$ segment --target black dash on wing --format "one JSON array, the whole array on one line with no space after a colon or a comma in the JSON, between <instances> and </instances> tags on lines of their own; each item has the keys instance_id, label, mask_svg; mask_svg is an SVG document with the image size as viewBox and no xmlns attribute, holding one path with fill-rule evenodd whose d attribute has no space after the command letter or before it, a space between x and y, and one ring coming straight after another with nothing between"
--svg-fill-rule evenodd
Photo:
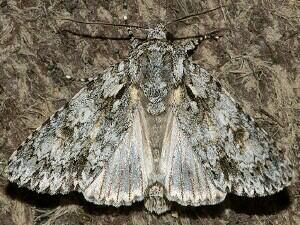
<instances>
[{"instance_id":1,"label":"black dash on wing","mask_svg":"<svg viewBox=\"0 0 300 225\"><path fill-rule=\"evenodd\" d=\"M221 91L222 90L222 86L221 86L220 82L216 81L215 83L217 88L217 91Z\"/></svg>"},{"instance_id":2,"label":"black dash on wing","mask_svg":"<svg viewBox=\"0 0 300 225\"><path fill-rule=\"evenodd\" d=\"M196 97L191 89L188 85L185 85L187 93L187 94L191 100L195 101L196 99Z\"/></svg>"},{"instance_id":3,"label":"black dash on wing","mask_svg":"<svg viewBox=\"0 0 300 225\"><path fill-rule=\"evenodd\" d=\"M252 121L251 117L249 116L251 115L245 114L246 117L248 121Z\"/></svg>"},{"instance_id":4,"label":"black dash on wing","mask_svg":"<svg viewBox=\"0 0 300 225\"><path fill-rule=\"evenodd\" d=\"M123 86L118 92L115 97L117 99L121 99L123 96L125 92L127 86L125 85L123 85Z\"/></svg>"},{"instance_id":5,"label":"black dash on wing","mask_svg":"<svg viewBox=\"0 0 300 225\"><path fill-rule=\"evenodd\" d=\"M36 129L32 132L31 136L32 135L33 136L39 131L40 127ZM45 120L44 124L46 122ZM48 121L48 120L47 119L47 121Z\"/></svg>"},{"instance_id":6,"label":"black dash on wing","mask_svg":"<svg viewBox=\"0 0 300 225\"><path fill-rule=\"evenodd\" d=\"M47 120L43 122L42 126L44 126L48 124L49 124L50 120L50 119L52 116L51 117L47 119Z\"/></svg>"},{"instance_id":7,"label":"black dash on wing","mask_svg":"<svg viewBox=\"0 0 300 225\"><path fill-rule=\"evenodd\" d=\"M92 81L88 82L86 86L88 91L94 90L95 88L95 81L97 80L90 80Z\"/></svg>"},{"instance_id":8,"label":"black dash on wing","mask_svg":"<svg viewBox=\"0 0 300 225\"><path fill-rule=\"evenodd\" d=\"M26 142L23 142L22 144L18 146L17 151L18 151L24 146Z\"/></svg>"},{"instance_id":9,"label":"black dash on wing","mask_svg":"<svg viewBox=\"0 0 300 225\"><path fill-rule=\"evenodd\" d=\"M67 101L64 106L63 108L66 109L70 108L69 107L69 101Z\"/></svg>"},{"instance_id":10,"label":"black dash on wing","mask_svg":"<svg viewBox=\"0 0 300 225\"><path fill-rule=\"evenodd\" d=\"M238 103L236 103L236 108L237 108L239 112L243 112L243 110L240 104Z\"/></svg>"}]
</instances>

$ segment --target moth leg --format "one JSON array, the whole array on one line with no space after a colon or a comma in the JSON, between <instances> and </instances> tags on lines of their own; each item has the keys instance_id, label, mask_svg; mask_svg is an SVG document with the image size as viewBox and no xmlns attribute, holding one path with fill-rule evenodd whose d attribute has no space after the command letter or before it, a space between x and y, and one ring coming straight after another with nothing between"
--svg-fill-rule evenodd
<instances>
[{"instance_id":1,"label":"moth leg","mask_svg":"<svg viewBox=\"0 0 300 225\"><path fill-rule=\"evenodd\" d=\"M67 76L66 74L65 79L77 82L84 82L84 83L97 80L98 76L85 78L76 78L72 76L68 75Z\"/></svg>"},{"instance_id":2,"label":"moth leg","mask_svg":"<svg viewBox=\"0 0 300 225\"><path fill-rule=\"evenodd\" d=\"M143 42L142 41L135 37L133 31L132 27L128 27L127 30L127 34L130 41L130 45L132 49L134 49L139 45ZM124 19L125 24L128 24L128 19L127 15L124 15L123 19ZM127 8L127 5L126 6Z\"/></svg>"},{"instance_id":3,"label":"moth leg","mask_svg":"<svg viewBox=\"0 0 300 225\"><path fill-rule=\"evenodd\" d=\"M218 31L215 31L202 35L199 36L199 41L201 42L207 40L216 40L216 41L222 37L224 35L221 32L221 30L216 30Z\"/></svg>"},{"instance_id":4,"label":"moth leg","mask_svg":"<svg viewBox=\"0 0 300 225\"><path fill-rule=\"evenodd\" d=\"M197 36L193 39L187 42L184 46L185 51L188 52L195 50L203 41L208 40L214 40L216 41L220 39L223 35L222 30L218 30L205 34L201 34Z\"/></svg>"}]
</instances>

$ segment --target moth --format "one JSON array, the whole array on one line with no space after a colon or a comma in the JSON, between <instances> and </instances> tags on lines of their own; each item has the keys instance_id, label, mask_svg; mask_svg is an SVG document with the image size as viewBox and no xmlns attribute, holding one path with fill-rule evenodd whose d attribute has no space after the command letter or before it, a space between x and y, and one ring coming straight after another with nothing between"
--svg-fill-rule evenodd
<instances>
[{"instance_id":1,"label":"moth","mask_svg":"<svg viewBox=\"0 0 300 225\"><path fill-rule=\"evenodd\" d=\"M121 62L107 69L95 79L91 81L64 106L53 115L24 142L10 157L8 165L8 177L10 181L39 193L66 194L72 191L81 192L86 200L99 205L111 205L117 207L143 200L146 209L157 214L169 211L172 201L184 206L212 205L222 202L228 193L250 197L270 195L280 191L291 183L292 171L290 162L275 146L264 130L259 128L251 117L243 111L226 90L204 69L190 61L187 53L197 47L206 37L191 40L185 43L175 44L167 41L165 27L159 26L149 30L146 42L134 40L132 49L128 57Z\"/></svg>"}]
</instances>

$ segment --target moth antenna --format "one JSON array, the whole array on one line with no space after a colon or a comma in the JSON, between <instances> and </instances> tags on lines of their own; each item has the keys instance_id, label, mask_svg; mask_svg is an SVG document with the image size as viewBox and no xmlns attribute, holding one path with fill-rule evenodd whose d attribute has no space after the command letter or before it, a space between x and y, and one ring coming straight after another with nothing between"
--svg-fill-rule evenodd
<instances>
[{"instance_id":1,"label":"moth antenna","mask_svg":"<svg viewBox=\"0 0 300 225\"><path fill-rule=\"evenodd\" d=\"M83 34L79 32L76 32L71 30L65 29L61 29L60 32L66 32L76 36L78 36L90 39L96 39L107 40L105 39L114 40L131 40L131 37L128 36L124 37L125 36L121 37L110 37L99 35ZM135 39L145 40L145 38L137 38Z\"/></svg>"},{"instance_id":2,"label":"moth antenna","mask_svg":"<svg viewBox=\"0 0 300 225\"><path fill-rule=\"evenodd\" d=\"M219 6L215 8L211 9L198 13L192 14L179 18L167 23L166 26L168 26L172 24L173 23L179 22L190 18L195 17L209 13L220 9L223 7L226 7L222 5L220 6Z\"/></svg>"},{"instance_id":3,"label":"moth antenna","mask_svg":"<svg viewBox=\"0 0 300 225\"><path fill-rule=\"evenodd\" d=\"M77 23L86 24L94 24L108 26L125 27L129 28L144 29L150 29L147 27L137 25L123 24L116 24L103 22L97 21L88 21L88 22L77 20L72 19L68 18L61 18L61 20L69 21ZM125 15L124 20L125 18L127 19L127 16L126 16Z\"/></svg>"},{"instance_id":4,"label":"moth antenna","mask_svg":"<svg viewBox=\"0 0 300 225\"><path fill-rule=\"evenodd\" d=\"M62 31L70 33L77 36L82 36L87 38L98 39L102 39L121 40L130 40L133 38L133 34L132 29L143 29L147 30L150 28L136 25L131 25L127 24L127 21L128 19L126 15L124 17L125 24L115 24L103 22L98 22L100 21L94 22L88 21L88 22L77 20L72 19L68 18L61 18L61 20L69 21L77 23L86 24L95 24L107 26L111 26L122 27L127 28L128 36L126 37L108 37L100 35L81 34L76 32L64 29ZM144 38L134 37L134 39L142 40L146 40L146 38Z\"/></svg>"}]
</instances>

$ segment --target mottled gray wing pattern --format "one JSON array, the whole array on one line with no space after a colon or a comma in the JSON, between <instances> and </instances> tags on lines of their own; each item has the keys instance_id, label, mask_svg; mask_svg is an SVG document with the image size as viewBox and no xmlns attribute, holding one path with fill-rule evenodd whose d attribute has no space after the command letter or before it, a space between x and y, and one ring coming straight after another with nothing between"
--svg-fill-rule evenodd
<instances>
[{"instance_id":1,"label":"mottled gray wing pattern","mask_svg":"<svg viewBox=\"0 0 300 225\"><path fill-rule=\"evenodd\" d=\"M196 151L203 151L194 149L193 143L191 143L191 139L181 127L181 122L175 112L170 112L168 120L167 133L164 140L160 164L160 170L165 176L164 184L166 191L166 197L171 201L175 201L182 205L190 205L194 206L215 204L223 200L227 193L215 186L214 179L203 163L203 161L198 156ZM184 119L187 119L191 117L188 115L184 115L189 117Z\"/></svg>"},{"instance_id":2,"label":"mottled gray wing pattern","mask_svg":"<svg viewBox=\"0 0 300 225\"><path fill-rule=\"evenodd\" d=\"M251 197L268 195L279 191L289 185L292 175L291 165L268 139L266 132L259 128L250 116L248 116L221 86L203 69L196 65L190 64L185 67L186 78L183 85L174 90L171 100L172 109L169 113L168 127L163 146L160 168L165 175L165 185L168 199L184 205L200 205L215 204L223 200L228 192Z\"/></svg>"},{"instance_id":3,"label":"mottled gray wing pattern","mask_svg":"<svg viewBox=\"0 0 300 225\"><path fill-rule=\"evenodd\" d=\"M142 199L147 183L147 169L145 165L151 166L149 162L145 163L144 151L148 148L142 129L143 114L139 109L138 104L132 100L130 89L126 82L124 62L112 67L99 76L98 80L91 82L72 98L68 104L53 115L39 128L14 152L9 161L8 168L9 180L33 190L52 194L59 193L67 193L75 190L83 193L86 199L97 204L104 204L118 206L122 204L129 204L134 201Z\"/></svg>"}]
</instances>

